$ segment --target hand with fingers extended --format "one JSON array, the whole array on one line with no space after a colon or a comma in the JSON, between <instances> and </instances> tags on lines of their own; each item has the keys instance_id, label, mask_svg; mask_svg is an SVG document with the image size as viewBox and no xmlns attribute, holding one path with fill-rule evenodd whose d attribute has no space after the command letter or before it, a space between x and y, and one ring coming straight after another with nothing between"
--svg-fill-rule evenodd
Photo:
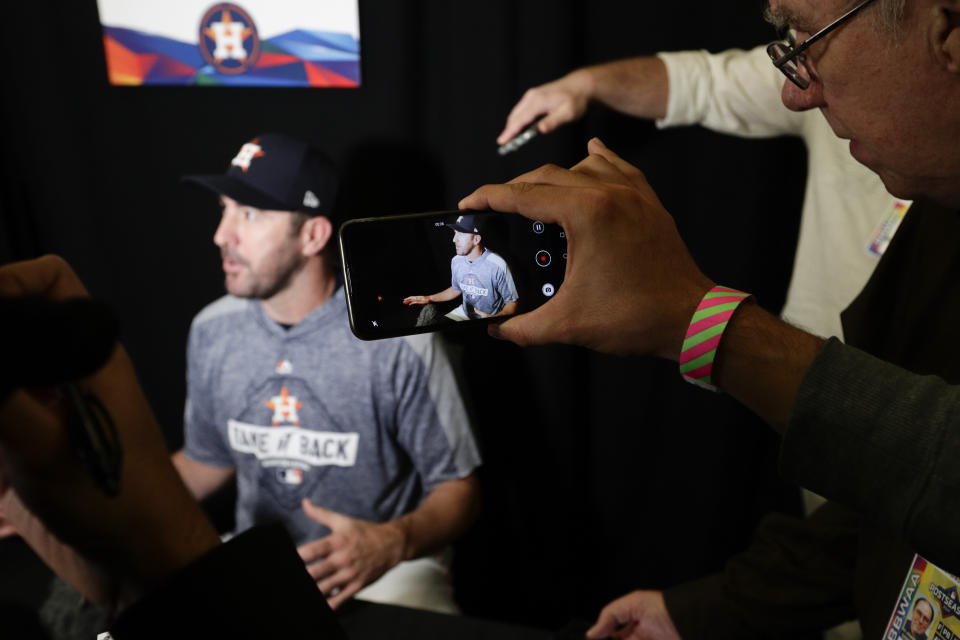
<instances>
[{"instance_id":1,"label":"hand with fingers extended","mask_svg":"<svg viewBox=\"0 0 960 640\"><path fill-rule=\"evenodd\" d=\"M549 165L523 175L504 185L485 185L460 202L460 209L485 210L519 213L527 217L563 226L567 236L569 257L563 284L549 301L537 309L490 327L491 334L524 345L563 342L617 354L651 354L677 359L687 326L699 301L713 284L697 267L677 232L673 219L660 202L641 171L620 158L595 138L588 143L588 157L569 170Z\"/></svg>"},{"instance_id":2,"label":"hand with fingers extended","mask_svg":"<svg viewBox=\"0 0 960 640\"><path fill-rule=\"evenodd\" d=\"M658 591L635 591L608 604L601 612L595 624L586 632L586 637L591 640L611 637L626 640L680 640L680 636L666 608L662 592Z\"/></svg>"},{"instance_id":3,"label":"hand with fingers extended","mask_svg":"<svg viewBox=\"0 0 960 640\"><path fill-rule=\"evenodd\" d=\"M548 133L567 123L581 118L587 110L591 96L592 88L590 75L581 69L556 80L527 90L508 116L505 127L496 140L498 144L504 144L517 135L539 116L544 116L537 124L537 128L540 133Z\"/></svg>"},{"instance_id":4,"label":"hand with fingers extended","mask_svg":"<svg viewBox=\"0 0 960 640\"><path fill-rule=\"evenodd\" d=\"M544 116L536 125L539 133L548 133L583 116L591 102L597 102L624 114L640 118L662 118L666 116L669 93L669 82L665 64L658 56L640 56L577 69L558 79L527 90L508 116L505 127L496 140L498 144L504 144L516 136L540 115Z\"/></svg>"},{"instance_id":5,"label":"hand with fingers extended","mask_svg":"<svg viewBox=\"0 0 960 640\"><path fill-rule=\"evenodd\" d=\"M330 529L330 533L322 538L302 545L297 549L311 575L334 609L371 583L405 558L406 535L396 522L377 523L354 518L319 507L306 498L302 504L303 511L312 519Z\"/></svg>"}]
</instances>

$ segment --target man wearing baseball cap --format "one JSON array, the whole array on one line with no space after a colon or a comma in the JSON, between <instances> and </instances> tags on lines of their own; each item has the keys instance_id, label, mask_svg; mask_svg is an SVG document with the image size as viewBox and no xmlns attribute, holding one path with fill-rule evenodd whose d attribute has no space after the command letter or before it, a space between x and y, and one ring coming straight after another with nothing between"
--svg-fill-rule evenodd
<instances>
[{"instance_id":1,"label":"man wearing baseball cap","mask_svg":"<svg viewBox=\"0 0 960 640\"><path fill-rule=\"evenodd\" d=\"M450 319L459 321L468 319L510 315L516 312L518 296L511 272L505 260L499 255L485 248L483 244L480 223L476 215L467 213L460 215L452 222L444 225L454 231L453 242L457 254L451 259L451 286L444 290L430 295L407 296L402 302L407 305L422 305L453 300L462 295L462 304L445 316Z\"/></svg>"},{"instance_id":2,"label":"man wearing baseball cap","mask_svg":"<svg viewBox=\"0 0 960 640\"><path fill-rule=\"evenodd\" d=\"M429 554L439 554L472 523L478 508L478 489L474 471L481 462L452 368L436 335L365 342L350 333L343 291L335 268L332 210L338 180L331 160L304 142L276 134L263 134L243 145L224 174L185 177L219 194L223 216L213 238L222 253L227 295L207 306L194 318L189 335L184 448L173 455L174 463L191 492L200 500L237 478L236 531L273 520L285 524L311 574L334 608L351 596L454 613L456 609L445 564Z\"/></svg>"}]
</instances>

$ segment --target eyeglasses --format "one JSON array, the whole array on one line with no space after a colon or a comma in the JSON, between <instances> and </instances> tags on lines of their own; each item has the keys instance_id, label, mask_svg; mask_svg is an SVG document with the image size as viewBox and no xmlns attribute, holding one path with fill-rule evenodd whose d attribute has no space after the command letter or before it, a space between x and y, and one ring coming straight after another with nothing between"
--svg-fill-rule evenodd
<instances>
[{"instance_id":1,"label":"eyeglasses","mask_svg":"<svg viewBox=\"0 0 960 640\"><path fill-rule=\"evenodd\" d=\"M800 67L804 60L803 52L816 42L851 18L875 0L865 0L798 45L791 42L776 41L767 46L767 52L776 68L777 68L800 89L806 89L810 83L810 79L800 73Z\"/></svg>"}]
</instances>

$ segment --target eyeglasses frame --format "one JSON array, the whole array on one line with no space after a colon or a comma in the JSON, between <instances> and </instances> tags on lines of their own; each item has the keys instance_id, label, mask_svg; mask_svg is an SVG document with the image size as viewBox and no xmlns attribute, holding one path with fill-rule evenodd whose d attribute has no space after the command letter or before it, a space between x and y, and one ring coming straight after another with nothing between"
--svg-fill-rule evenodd
<instances>
[{"instance_id":1,"label":"eyeglasses frame","mask_svg":"<svg viewBox=\"0 0 960 640\"><path fill-rule=\"evenodd\" d=\"M778 69L800 89L806 89L810 83L808 79L785 67L785 65L799 56L811 46L854 16L873 2L875 0L863 0L863 1L811 36L798 45L792 45L779 40L769 44L766 50L774 65ZM788 49L783 55L778 55L775 47L782 47Z\"/></svg>"}]
</instances>

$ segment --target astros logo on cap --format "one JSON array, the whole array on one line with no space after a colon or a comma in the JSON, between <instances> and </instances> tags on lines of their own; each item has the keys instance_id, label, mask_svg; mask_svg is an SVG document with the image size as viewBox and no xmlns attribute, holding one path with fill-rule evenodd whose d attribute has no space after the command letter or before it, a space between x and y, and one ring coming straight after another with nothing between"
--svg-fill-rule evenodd
<instances>
[{"instance_id":1,"label":"astros logo on cap","mask_svg":"<svg viewBox=\"0 0 960 640\"><path fill-rule=\"evenodd\" d=\"M260 39L255 25L248 13L236 4L228 3L219 3L207 10L202 19L199 30L199 46L204 59L220 73L234 75L243 73L254 66L260 56Z\"/></svg>"},{"instance_id":2,"label":"astros logo on cap","mask_svg":"<svg viewBox=\"0 0 960 640\"><path fill-rule=\"evenodd\" d=\"M244 144L236 155L231 161L231 165L240 167L244 173L249 169L251 161L266 154L259 145L259 139L255 139L250 142Z\"/></svg>"}]
</instances>

